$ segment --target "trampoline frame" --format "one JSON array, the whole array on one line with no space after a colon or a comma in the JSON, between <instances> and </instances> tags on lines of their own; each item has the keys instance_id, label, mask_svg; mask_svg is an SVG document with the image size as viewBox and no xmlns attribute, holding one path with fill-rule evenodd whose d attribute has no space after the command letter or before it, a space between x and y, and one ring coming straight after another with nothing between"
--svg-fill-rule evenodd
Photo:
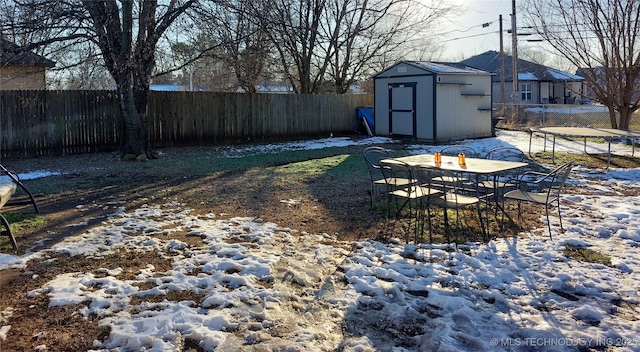
<instances>
[{"instance_id":1,"label":"trampoline frame","mask_svg":"<svg viewBox=\"0 0 640 352\"><path fill-rule=\"evenodd\" d=\"M632 139L632 157L635 153L635 140L640 138L640 131L630 130L623 130L604 128L582 127L534 127L530 128L529 154L531 157L531 147L533 134L544 134L544 139L543 151L546 151L547 135L553 135L552 158L552 163L555 163L555 148L556 136L579 138L583 138L584 142L584 150L585 154L592 155L587 152L587 138L601 138L606 140L608 144L607 159L607 169L609 168L611 159L611 140Z\"/></svg>"}]
</instances>

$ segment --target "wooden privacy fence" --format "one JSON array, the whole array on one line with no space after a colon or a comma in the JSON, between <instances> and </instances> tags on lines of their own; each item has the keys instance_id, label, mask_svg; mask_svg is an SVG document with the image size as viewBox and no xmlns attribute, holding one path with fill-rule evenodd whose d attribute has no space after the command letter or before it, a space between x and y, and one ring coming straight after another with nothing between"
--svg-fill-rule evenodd
<instances>
[{"instance_id":1,"label":"wooden privacy fence","mask_svg":"<svg viewBox=\"0 0 640 352\"><path fill-rule=\"evenodd\" d=\"M153 147L231 143L259 140L281 140L299 137L349 133L360 128L356 115L357 107L373 105L373 95L328 95L258 94L203 92L152 92L149 97L148 118L150 140ZM112 91L0 91L0 151L3 158L30 157L44 155L57 155L116 150L121 141L121 123L116 93Z\"/></svg>"}]
</instances>

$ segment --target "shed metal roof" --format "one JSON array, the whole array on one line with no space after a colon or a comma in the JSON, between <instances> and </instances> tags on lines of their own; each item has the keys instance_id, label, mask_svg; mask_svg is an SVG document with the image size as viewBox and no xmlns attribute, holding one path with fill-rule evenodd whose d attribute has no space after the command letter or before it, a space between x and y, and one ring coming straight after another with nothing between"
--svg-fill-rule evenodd
<instances>
[{"instance_id":1,"label":"shed metal roof","mask_svg":"<svg viewBox=\"0 0 640 352\"><path fill-rule=\"evenodd\" d=\"M409 65L434 74L458 74L487 75L491 75L491 73L486 71L456 63L431 62L423 61L399 61L382 71L373 76L375 78L380 77L382 73L387 71L392 68L402 64Z\"/></svg>"}]
</instances>

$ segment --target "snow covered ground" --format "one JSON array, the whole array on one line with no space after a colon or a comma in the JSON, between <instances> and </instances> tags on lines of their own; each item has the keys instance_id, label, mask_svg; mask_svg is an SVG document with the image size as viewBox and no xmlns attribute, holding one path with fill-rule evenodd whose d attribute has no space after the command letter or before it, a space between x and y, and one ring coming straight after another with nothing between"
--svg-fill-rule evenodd
<instances>
[{"instance_id":1,"label":"snow covered ground","mask_svg":"<svg viewBox=\"0 0 640 352\"><path fill-rule=\"evenodd\" d=\"M162 272L150 265L128 280L116 278L125 268L106 267L94 272L76 272L63 274L27 295L49 295L52 306L89 302L80 314L101 316L101 323L111 327L111 334L105 342L95 341L94 351L176 351L187 342L196 342L203 350L228 351L579 351L640 351L640 197L624 196L617 190L639 186L640 169L591 170L578 166L569 181L579 185L586 193L566 195L562 201L566 232L549 239L543 227L541 235L526 233L517 238L504 238L481 244L469 244L465 250L449 251L445 245L425 245L385 244L373 241L342 242L327 234L305 233L253 218L216 219L216 214L194 214L177 199L167 199L163 205L141 207L128 212L116 205L103 225L54 245L50 250L97 259L118 250L155 252L170 259L173 268ZM528 133L500 131L496 138L463 141L482 152L497 146L513 145L528 151ZM562 252L566 244L591 248L611 256L613 267L567 259ZM45 253L41 251L20 256L0 255L0 268L17 267ZM348 139L333 138L307 143L273 145L274 150L351 143ZM193 292L194 300L145 301L143 297L165 295L174 290ZM173 231L185 231L202 239L203 246L191 246L164 236ZM556 150L582 153L582 142L557 141ZM614 154L631 154L630 146L612 144ZM411 152L432 152L436 146L416 146ZM533 151L542 150L542 138L534 138ZM372 137L359 143L378 143L386 140ZM0 328L0 340L11 328L7 326ZM607 145L602 143L600 152L606 152Z\"/></svg>"}]
</instances>

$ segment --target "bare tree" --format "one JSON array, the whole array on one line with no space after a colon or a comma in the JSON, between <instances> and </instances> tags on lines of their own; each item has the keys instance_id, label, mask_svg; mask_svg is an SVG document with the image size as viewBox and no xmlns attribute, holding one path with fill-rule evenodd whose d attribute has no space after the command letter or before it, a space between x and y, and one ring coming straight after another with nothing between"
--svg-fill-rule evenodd
<instances>
[{"instance_id":1,"label":"bare tree","mask_svg":"<svg viewBox=\"0 0 640 352\"><path fill-rule=\"evenodd\" d=\"M268 25L268 33L278 54L281 68L297 93L316 93L328 90L327 86L332 86L331 91L344 94L356 80L372 73L376 68L380 69L384 63L408 56L408 52L397 50L414 38L428 35L426 31L433 19L438 18L453 7L444 0L421 1L404 0L270 0L263 17Z\"/></svg>"},{"instance_id":2,"label":"bare tree","mask_svg":"<svg viewBox=\"0 0 640 352\"><path fill-rule=\"evenodd\" d=\"M97 41L103 55L106 66L113 77L117 87L121 114L124 121L122 155L131 155L137 158L152 157L149 141L146 114L149 86L155 63L155 52L158 41L171 24L193 4L195 0L178 1L174 0L170 1L163 11L159 9L158 1L148 0L135 3L140 5L136 18L134 14L134 0L121 0L120 5L114 0L103 1L83 0L82 4L88 13L92 38ZM137 34L133 35L136 28Z\"/></svg>"},{"instance_id":3,"label":"bare tree","mask_svg":"<svg viewBox=\"0 0 640 352\"><path fill-rule=\"evenodd\" d=\"M47 56L56 62L56 68L48 70L48 83L53 85L60 89L91 90L100 90L113 89L115 86L113 79L103 63L101 52L96 46L89 43L83 43L70 47L67 51Z\"/></svg>"},{"instance_id":4,"label":"bare tree","mask_svg":"<svg viewBox=\"0 0 640 352\"><path fill-rule=\"evenodd\" d=\"M395 17L407 19L409 8L398 8L397 13L393 13L393 2L383 1L331 0L327 6L328 10L322 25L323 37L327 38L328 44L323 52L324 64L330 66L327 74L334 82L336 93L342 94L346 93L359 74L375 65L376 59L384 50L392 50L402 44L410 35L406 29L402 30L402 26L406 26L408 21L404 23L392 20Z\"/></svg>"},{"instance_id":5,"label":"bare tree","mask_svg":"<svg viewBox=\"0 0 640 352\"><path fill-rule=\"evenodd\" d=\"M10 11L3 12L0 33L8 33L29 38L26 49L49 46L55 43L62 46L83 43L91 43L99 48L105 66L114 80L117 90L122 121L121 150L122 155L140 159L153 157L150 147L146 114L149 86L155 63L155 55L158 44L164 33L176 20L195 4L197 0L169 0L161 4L156 0L135 1L129 0L16 0L4 4Z\"/></svg>"},{"instance_id":6,"label":"bare tree","mask_svg":"<svg viewBox=\"0 0 640 352\"><path fill-rule=\"evenodd\" d=\"M429 36L428 31L435 19L441 18L453 9L451 4L441 0L424 2L376 0L330 0L327 7L328 11L322 24L322 37L327 39L328 45L323 45L323 57L329 67L327 74L335 86L335 93L342 94L348 92L349 88L358 78L384 68L389 54L397 59L410 56L412 50L424 50ZM423 45L413 49L406 44L418 39Z\"/></svg>"},{"instance_id":7,"label":"bare tree","mask_svg":"<svg viewBox=\"0 0 640 352\"><path fill-rule=\"evenodd\" d=\"M552 47L579 69L586 82L592 90L597 100L609 108L611 128L629 129L632 113L639 109L640 71L640 0L529 0L527 6L527 18L531 25Z\"/></svg>"},{"instance_id":8,"label":"bare tree","mask_svg":"<svg viewBox=\"0 0 640 352\"><path fill-rule=\"evenodd\" d=\"M245 91L251 93L256 92L256 85L264 78L270 61L271 42L269 41L263 16L266 3L261 0L227 0L229 1L204 3L199 8L198 16L194 20L201 34L219 45L219 58L232 68L239 86Z\"/></svg>"},{"instance_id":9,"label":"bare tree","mask_svg":"<svg viewBox=\"0 0 640 352\"><path fill-rule=\"evenodd\" d=\"M274 43L283 72L296 93L313 93L317 91L322 79L324 72L320 71L312 72L314 57L320 44L319 35L320 22L325 9L327 0L268 0L268 4L263 17L265 22L270 24L269 33L270 40Z\"/></svg>"}]
</instances>

